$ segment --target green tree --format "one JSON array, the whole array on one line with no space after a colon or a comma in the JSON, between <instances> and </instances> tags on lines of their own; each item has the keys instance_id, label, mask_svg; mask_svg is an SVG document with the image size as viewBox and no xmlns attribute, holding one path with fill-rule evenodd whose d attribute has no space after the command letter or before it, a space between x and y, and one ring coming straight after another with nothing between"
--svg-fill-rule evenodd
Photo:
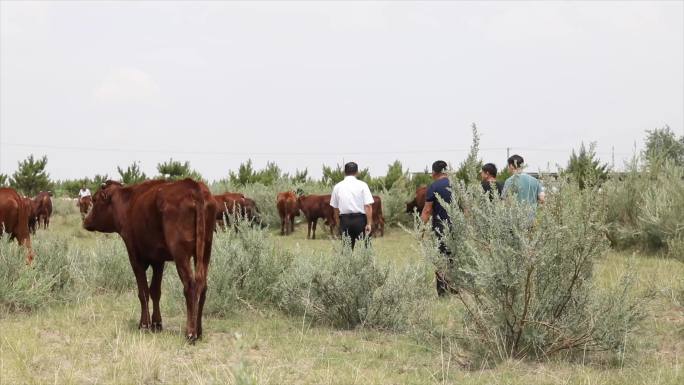
<instances>
[{"instance_id":1,"label":"green tree","mask_svg":"<svg viewBox=\"0 0 684 385\"><path fill-rule=\"evenodd\" d=\"M248 159L246 163L241 163L237 173L230 171L229 174L229 178L231 183L244 186L248 184L254 183L256 179L256 173L253 167L252 159Z\"/></svg>"},{"instance_id":2,"label":"green tree","mask_svg":"<svg viewBox=\"0 0 684 385\"><path fill-rule=\"evenodd\" d=\"M308 173L308 169L305 169L301 171L299 170L295 170L295 174L291 177L291 181L298 184L301 183L305 183L309 180Z\"/></svg>"},{"instance_id":3,"label":"green tree","mask_svg":"<svg viewBox=\"0 0 684 385\"><path fill-rule=\"evenodd\" d=\"M25 195L33 196L41 191L51 190L51 182L49 178L49 174L46 172L46 168L48 160L46 156L36 160L32 154L28 158L22 161L18 162L18 169L15 171L10 180L10 186L21 192Z\"/></svg>"},{"instance_id":4,"label":"green tree","mask_svg":"<svg viewBox=\"0 0 684 385\"><path fill-rule=\"evenodd\" d=\"M407 177L408 176L406 172L404 172L402 163L398 160L395 160L392 164L388 165L388 170L384 178L384 188L388 190L392 188L392 187L397 181L403 177Z\"/></svg>"},{"instance_id":5,"label":"green tree","mask_svg":"<svg viewBox=\"0 0 684 385\"><path fill-rule=\"evenodd\" d=\"M0 174L0 187L2 187L7 186L9 178L8 177L6 174Z\"/></svg>"},{"instance_id":6,"label":"green tree","mask_svg":"<svg viewBox=\"0 0 684 385\"><path fill-rule=\"evenodd\" d=\"M134 162L124 170L121 167L117 166L117 170L120 176L121 182L127 185L139 183L147 179L147 177L145 173L141 171L139 164L140 163Z\"/></svg>"},{"instance_id":7,"label":"green tree","mask_svg":"<svg viewBox=\"0 0 684 385\"><path fill-rule=\"evenodd\" d=\"M671 160L678 166L684 166L684 135L678 139L668 125L661 129L647 130L647 134L644 152L644 156L649 166L655 166L663 164L666 160Z\"/></svg>"},{"instance_id":8,"label":"green tree","mask_svg":"<svg viewBox=\"0 0 684 385\"><path fill-rule=\"evenodd\" d=\"M608 176L608 164L602 163L597 159L595 150L596 144L592 142L587 150L583 141L577 153L573 150L566 169L564 173L570 176L577 182L580 189L600 183L606 180Z\"/></svg>"},{"instance_id":9,"label":"green tree","mask_svg":"<svg viewBox=\"0 0 684 385\"><path fill-rule=\"evenodd\" d=\"M267 162L265 169L259 170L256 174L256 181L265 185L272 185L281 178L282 174L280 169L275 162Z\"/></svg>"},{"instance_id":10,"label":"green tree","mask_svg":"<svg viewBox=\"0 0 684 385\"><path fill-rule=\"evenodd\" d=\"M326 165L323 165L323 175L321 181L325 185L333 185L343 180L345 176L343 168L341 165L337 164L336 168L334 169ZM367 183L371 183L371 176L368 168L364 168L366 169L359 170L357 178L366 182Z\"/></svg>"},{"instance_id":11,"label":"green tree","mask_svg":"<svg viewBox=\"0 0 684 385\"><path fill-rule=\"evenodd\" d=\"M422 173L413 173L411 179L412 184L417 188L423 186L425 186L431 184L433 180L432 179L431 172L428 168L427 165Z\"/></svg>"},{"instance_id":12,"label":"green tree","mask_svg":"<svg viewBox=\"0 0 684 385\"><path fill-rule=\"evenodd\" d=\"M157 164L157 169L161 177L171 180L178 180L186 178L190 178L197 181L201 181L202 177L200 173L192 169L189 160L183 163L170 159L169 161Z\"/></svg>"}]
</instances>

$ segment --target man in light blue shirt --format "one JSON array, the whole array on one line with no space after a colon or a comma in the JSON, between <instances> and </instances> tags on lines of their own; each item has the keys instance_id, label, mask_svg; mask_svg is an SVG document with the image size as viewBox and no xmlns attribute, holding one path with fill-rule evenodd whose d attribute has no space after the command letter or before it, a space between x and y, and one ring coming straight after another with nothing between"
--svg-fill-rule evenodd
<instances>
[{"instance_id":1,"label":"man in light blue shirt","mask_svg":"<svg viewBox=\"0 0 684 385\"><path fill-rule=\"evenodd\" d=\"M505 182L503 189L502 196L513 194L520 203L525 203L535 208L538 203L544 203L545 195L543 186L541 182L535 178L523 172L523 165L524 161L522 157L516 154L508 158L508 169L512 175Z\"/></svg>"}]
</instances>

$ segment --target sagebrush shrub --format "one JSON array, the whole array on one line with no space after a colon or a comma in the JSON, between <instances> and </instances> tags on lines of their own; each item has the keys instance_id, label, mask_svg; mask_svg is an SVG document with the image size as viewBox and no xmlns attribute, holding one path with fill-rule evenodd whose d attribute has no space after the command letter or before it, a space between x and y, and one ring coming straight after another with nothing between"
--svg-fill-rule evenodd
<instances>
[{"instance_id":1,"label":"sagebrush shrub","mask_svg":"<svg viewBox=\"0 0 684 385\"><path fill-rule=\"evenodd\" d=\"M81 265L79 270L82 274L80 278L87 290L93 290L97 292L102 292L123 293L134 289L136 286L135 278L130 264L128 254L122 240L117 236L108 236L106 237L99 237L91 247L77 249L76 253L80 254L80 261Z\"/></svg>"},{"instance_id":2,"label":"sagebrush shrub","mask_svg":"<svg viewBox=\"0 0 684 385\"><path fill-rule=\"evenodd\" d=\"M264 304L277 304L278 293L274 288L283 270L288 268L291 257L289 253L276 247L268 231L238 218L234 226L230 226L226 231L219 231L214 236L211 261L208 276L208 292L205 310L209 314L227 315L234 311L235 307L253 303Z\"/></svg>"},{"instance_id":3,"label":"sagebrush shrub","mask_svg":"<svg viewBox=\"0 0 684 385\"><path fill-rule=\"evenodd\" d=\"M50 246L42 242L36 242L37 257L31 266L26 265L26 249L15 242L8 242L6 237L0 237L0 308L6 311L30 311L46 305L61 301L70 281L70 268L68 260L62 247L57 247L50 255L44 251Z\"/></svg>"},{"instance_id":4,"label":"sagebrush shrub","mask_svg":"<svg viewBox=\"0 0 684 385\"><path fill-rule=\"evenodd\" d=\"M663 251L675 258L681 258L681 240L684 236L684 168L672 162L653 163L639 170L636 160L630 165L630 170L622 180L614 178L606 184L608 212L607 219L609 236L614 246L624 247L637 245L648 251Z\"/></svg>"},{"instance_id":5,"label":"sagebrush shrub","mask_svg":"<svg viewBox=\"0 0 684 385\"><path fill-rule=\"evenodd\" d=\"M400 224L407 225L411 223L412 216L406 213L406 203L412 199L415 191L406 178L402 177L395 181L391 188L380 193L383 205L383 212L386 226L396 226Z\"/></svg>"},{"instance_id":6,"label":"sagebrush shrub","mask_svg":"<svg viewBox=\"0 0 684 385\"><path fill-rule=\"evenodd\" d=\"M387 265L379 263L375 258L372 248L357 247L353 253L348 245L344 247L336 247L332 253L323 253L313 256L301 256L295 259L291 268L284 273L278 287L281 298L281 306L287 313L308 318L316 322L344 329L351 329L359 326L379 329L400 330L406 327L411 315L421 310L428 285L424 265L408 266L404 269L392 269Z\"/></svg>"},{"instance_id":7,"label":"sagebrush shrub","mask_svg":"<svg viewBox=\"0 0 684 385\"><path fill-rule=\"evenodd\" d=\"M534 209L513 199L496 199L492 202L482 194L480 186L467 187L458 183L453 184L456 199L446 206L454 226L445 235L445 243L452 252L453 263L449 264L437 251L434 239L423 240L425 253L442 270L446 270L453 285L460 290L458 298L464 305L468 329L463 333L470 337L471 346L499 357L542 357L565 350L580 348L599 349L619 349L624 340L624 334L631 331L640 315L636 300L628 296L630 280L626 280L615 290L622 293L620 307L604 300L593 284L594 265L608 247L605 235L605 196L596 189L579 189L576 184L556 183L557 192L547 194L547 202L531 217Z\"/></svg>"}]
</instances>

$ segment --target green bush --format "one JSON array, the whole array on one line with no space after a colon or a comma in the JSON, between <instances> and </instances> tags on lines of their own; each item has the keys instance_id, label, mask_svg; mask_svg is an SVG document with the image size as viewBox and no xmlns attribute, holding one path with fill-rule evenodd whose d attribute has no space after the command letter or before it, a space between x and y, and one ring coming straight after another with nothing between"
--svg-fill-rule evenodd
<instances>
[{"instance_id":1,"label":"green bush","mask_svg":"<svg viewBox=\"0 0 684 385\"><path fill-rule=\"evenodd\" d=\"M345 248L337 247L332 254L319 254L315 256L301 256L295 259L291 268L282 276L278 289L281 296L281 307L287 313L308 318L318 323L327 324L338 328L349 329L357 327L365 327L378 329L401 330L407 326L411 315L421 311L429 284L426 278L425 265L411 266L401 269L392 269L387 265L378 263L371 248L358 247L353 253L347 244Z\"/></svg>"},{"instance_id":2,"label":"green bush","mask_svg":"<svg viewBox=\"0 0 684 385\"><path fill-rule=\"evenodd\" d=\"M445 244L453 253L453 264L440 256L434 239L423 240L425 255L436 264L437 269L446 271L453 286L459 289L458 299L465 307L464 334L473 350L501 358L544 357L563 351L578 349L621 349L625 334L631 331L641 315L641 306L629 294L631 280L627 279L615 288L616 295L606 299L605 294L594 287L594 266L609 246L605 236L605 195L596 189L579 189L578 185L559 182L554 193L548 195L546 203L533 216L533 208L519 203L514 199L489 201L477 185L467 189L463 184L455 184L454 192L459 198L446 206L454 226L445 235Z\"/></svg>"},{"instance_id":3,"label":"green bush","mask_svg":"<svg viewBox=\"0 0 684 385\"><path fill-rule=\"evenodd\" d=\"M407 225L411 223L412 217L411 215L406 213L406 203L412 199L415 194L413 187L408 180L402 177L394 182L392 186L389 190L384 190L380 195L382 199L383 207L383 213L386 226L396 226L400 224Z\"/></svg>"},{"instance_id":4,"label":"green bush","mask_svg":"<svg viewBox=\"0 0 684 385\"><path fill-rule=\"evenodd\" d=\"M79 256L81 263L78 270L81 275L79 280L88 291L121 293L129 291L137 287L130 263L127 251L123 242L118 235L98 238L92 246L75 251Z\"/></svg>"},{"instance_id":5,"label":"green bush","mask_svg":"<svg viewBox=\"0 0 684 385\"><path fill-rule=\"evenodd\" d=\"M63 243L54 248L46 242L35 242L36 258L31 266L26 265L26 249L20 246L14 241L8 242L6 237L0 237L0 309L11 312L20 311L31 311L46 305L60 301L71 282L69 260L66 255Z\"/></svg>"},{"instance_id":6,"label":"green bush","mask_svg":"<svg viewBox=\"0 0 684 385\"><path fill-rule=\"evenodd\" d=\"M605 185L608 209L607 221L609 238L614 246L622 248L632 246L636 246L651 252L662 251L675 258L681 258L681 240L684 236L684 227L681 222L684 217L684 168L669 160L662 163L652 163L640 170L635 159L623 180L613 178Z\"/></svg>"},{"instance_id":7,"label":"green bush","mask_svg":"<svg viewBox=\"0 0 684 385\"><path fill-rule=\"evenodd\" d=\"M249 221L237 219L236 227L231 227L229 231L215 233L212 251L212 258L209 270L208 281L209 292L205 310L207 314L228 315L238 306L255 303L268 304L277 304L278 293L274 288L283 270L287 268L291 259L290 255L275 246L270 235L267 231L256 226L252 226Z\"/></svg>"}]
</instances>

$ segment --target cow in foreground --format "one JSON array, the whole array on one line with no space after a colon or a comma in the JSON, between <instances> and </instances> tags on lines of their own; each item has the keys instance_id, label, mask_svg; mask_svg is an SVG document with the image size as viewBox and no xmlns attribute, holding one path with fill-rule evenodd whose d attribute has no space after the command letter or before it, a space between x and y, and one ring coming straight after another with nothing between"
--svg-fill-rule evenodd
<instances>
[{"instance_id":1,"label":"cow in foreground","mask_svg":"<svg viewBox=\"0 0 684 385\"><path fill-rule=\"evenodd\" d=\"M281 235L287 235L294 232L294 224L295 216L299 216L299 207L297 197L294 192L289 191L277 193L277 207L279 215L281 219Z\"/></svg>"},{"instance_id":2,"label":"cow in foreground","mask_svg":"<svg viewBox=\"0 0 684 385\"><path fill-rule=\"evenodd\" d=\"M333 237L333 232L336 226L336 221L333 208L330 205L330 201L331 195L308 195L306 196L300 196L297 201L300 209L306 218L308 226L307 238L315 239L315 235L318 219L320 218L324 219L324 223L330 227L330 233Z\"/></svg>"},{"instance_id":3,"label":"cow in foreground","mask_svg":"<svg viewBox=\"0 0 684 385\"><path fill-rule=\"evenodd\" d=\"M29 229L29 219L32 214L32 208L30 204L12 188L0 188L0 236L4 233L9 234L9 240L16 239L19 244L27 248L26 264L31 264L34 256L32 251Z\"/></svg>"},{"instance_id":4,"label":"cow in foreground","mask_svg":"<svg viewBox=\"0 0 684 385\"><path fill-rule=\"evenodd\" d=\"M49 226L50 219L53 209L52 202L51 200L52 192L48 191L40 191L33 199L33 213L36 218L38 228L42 227L46 230Z\"/></svg>"},{"instance_id":5,"label":"cow in foreground","mask_svg":"<svg viewBox=\"0 0 684 385\"><path fill-rule=\"evenodd\" d=\"M372 226L371 235L374 236L379 232L380 236L384 237L384 231L385 221L382 210L382 201L380 197L374 195L373 197L374 201L372 205Z\"/></svg>"},{"instance_id":6,"label":"cow in foreground","mask_svg":"<svg viewBox=\"0 0 684 385\"><path fill-rule=\"evenodd\" d=\"M97 231L107 233L118 233L124 241L137 284L141 310L139 328L162 331L162 319L159 306L163 271L166 261L174 261L183 287L187 310L186 337L191 343L202 336L202 313L207 291L207 279L216 213L216 204L207 187L202 183L185 179L177 182L158 180L148 181L135 185L125 187L118 182L108 181L93 195L93 206L84 221L84 228L89 231ZM145 271L151 266L154 272L149 287ZM152 318L148 306L150 296L153 304Z\"/></svg>"},{"instance_id":7,"label":"cow in foreground","mask_svg":"<svg viewBox=\"0 0 684 385\"><path fill-rule=\"evenodd\" d=\"M427 188L426 186L422 186L417 188L415 198L411 201L406 203L406 213L412 214L416 208L418 214L422 213L423 209L425 205Z\"/></svg>"}]
</instances>

